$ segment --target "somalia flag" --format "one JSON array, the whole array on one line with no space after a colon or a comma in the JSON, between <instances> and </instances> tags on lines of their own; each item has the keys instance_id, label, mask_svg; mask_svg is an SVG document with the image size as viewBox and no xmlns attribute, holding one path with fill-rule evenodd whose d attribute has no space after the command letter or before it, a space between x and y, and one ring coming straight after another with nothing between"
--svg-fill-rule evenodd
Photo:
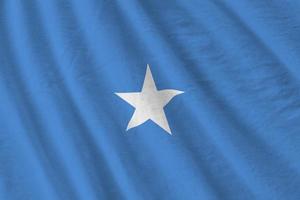
<instances>
[{"instance_id":1,"label":"somalia flag","mask_svg":"<svg viewBox=\"0 0 300 200\"><path fill-rule=\"evenodd\" d=\"M300 1L293 0L111 0L0 0L0 200L300 200Z\"/></svg>"}]
</instances>

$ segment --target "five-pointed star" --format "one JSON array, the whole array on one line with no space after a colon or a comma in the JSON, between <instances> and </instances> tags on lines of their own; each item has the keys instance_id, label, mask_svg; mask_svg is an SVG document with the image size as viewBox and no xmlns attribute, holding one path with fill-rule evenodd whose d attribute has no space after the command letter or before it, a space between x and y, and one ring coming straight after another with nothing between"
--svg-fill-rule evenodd
<instances>
[{"instance_id":1,"label":"five-pointed star","mask_svg":"<svg viewBox=\"0 0 300 200\"><path fill-rule=\"evenodd\" d=\"M164 106L166 106L171 99L177 95L184 93L182 91L171 89L157 90L149 65L147 65L147 69L142 90L141 92L119 93L114 93L117 95L128 103L135 108L134 113L129 123L128 122L127 130L133 128L142 124L148 120L152 120L154 122L170 134L172 134L164 111Z\"/></svg>"}]
</instances>

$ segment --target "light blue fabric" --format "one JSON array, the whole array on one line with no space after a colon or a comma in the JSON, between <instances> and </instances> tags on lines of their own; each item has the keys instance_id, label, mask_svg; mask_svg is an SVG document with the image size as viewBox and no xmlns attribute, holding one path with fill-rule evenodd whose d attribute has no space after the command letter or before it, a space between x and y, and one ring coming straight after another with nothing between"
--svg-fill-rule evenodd
<instances>
[{"instance_id":1,"label":"light blue fabric","mask_svg":"<svg viewBox=\"0 0 300 200\"><path fill-rule=\"evenodd\" d=\"M296 0L286 1L276 0L67 0L0 0L0 200L94 200L98 199L159 200L296 200L300 199L300 3ZM149 64L158 90L171 88L186 92L175 98L164 108L173 135L169 135L161 128L150 121L126 132L126 128L134 109L113 93L141 91L147 64Z\"/></svg>"}]
</instances>

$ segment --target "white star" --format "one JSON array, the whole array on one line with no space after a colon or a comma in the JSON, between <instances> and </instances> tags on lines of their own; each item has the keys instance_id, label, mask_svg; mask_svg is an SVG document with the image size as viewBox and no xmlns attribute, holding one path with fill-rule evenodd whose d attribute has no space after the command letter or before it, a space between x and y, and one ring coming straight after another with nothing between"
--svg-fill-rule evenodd
<instances>
[{"instance_id":1,"label":"white star","mask_svg":"<svg viewBox=\"0 0 300 200\"><path fill-rule=\"evenodd\" d=\"M119 93L114 93L117 95L128 103L135 108L134 114L128 124L127 129L128 130L142 124L148 120L152 120L154 122L170 134L172 134L164 111L164 106L166 106L171 99L177 95L184 93L181 91L172 89L158 90L157 89L151 73L149 65L147 65L147 69L142 90L141 92Z\"/></svg>"}]
</instances>

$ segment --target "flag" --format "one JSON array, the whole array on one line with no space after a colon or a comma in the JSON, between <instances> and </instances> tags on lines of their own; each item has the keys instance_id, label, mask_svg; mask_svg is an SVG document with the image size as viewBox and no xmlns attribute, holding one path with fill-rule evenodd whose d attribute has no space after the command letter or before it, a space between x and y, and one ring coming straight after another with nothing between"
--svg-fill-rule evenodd
<instances>
[{"instance_id":1,"label":"flag","mask_svg":"<svg viewBox=\"0 0 300 200\"><path fill-rule=\"evenodd\" d=\"M1 0L0 5L0 200L191 200L300 200L300 1L222 0L66 0Z\"/></svg>"}]
</instances>

